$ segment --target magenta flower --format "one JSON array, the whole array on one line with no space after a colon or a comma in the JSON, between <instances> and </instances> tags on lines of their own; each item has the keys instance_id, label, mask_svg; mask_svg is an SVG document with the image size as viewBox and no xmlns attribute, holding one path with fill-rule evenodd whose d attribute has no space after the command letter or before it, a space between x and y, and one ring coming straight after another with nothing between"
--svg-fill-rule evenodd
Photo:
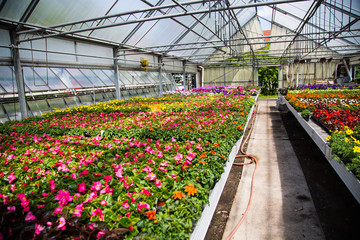
<instances>
[{"instance_id":1,"label":"magenta flower","mask_svg":"<svg viewBox=\"0 0 360 240\"><path fill-rule=\"evenodd\" d=\"M58 200L59 202L59 206L65 206L70 202L72 201L72 196L70 196L69 192L65 190L60 190L58 195L56 196L54 200Z\"/></svg>"},{"instance_id":2,"label":"magenta flower","mask_svg":"<svg viewBox=\"0 0 360 240\"><path fill-rule=\"evenodd\" d=\"M164 157L163 156L163 152L159 151L156 153L158 153L157 157L160 158Z\"/></svg>"},{"instance_id":3,"label":"magenta flower","mask_svg":"<svg viewBox=\"0 0 360 240\"><path fill-rule=\"evenodd\" d=\"M14 206L8 206L7 209L8 209L10 213L14 213L16 211L16 207Z\"/></svg>"},{"instance_id":4,"label":"magenta flower","mask_svg":"<svg viewBox=\"0 0 360 240\"><path fill-rule=\"evenodd\" d=\"M79 184L78 182L78 192L82 193L86 192L86 185L83 181L82 183Z\"/></svg>"},{"instance_id":5,"label":"magenta flower","mask_svg":"<svg viewBox=\"0 0 360 240\"><path fill-rule=\"evenodd\" d=\"M175 174L171 174L171 177L176 180L177 179L177 175Z\"/></svg>"},{"instance_id":6,"label":"magenta flower","mask_svg":"<svg viewBox=\"0 0 360 240\"><path fill-rule=\"evenodd\" d=\"M131 206L128 204L128 200L125 200L122 205L125 209L127 209Z\"/></svg>"},{"instance_id":7,"label":"magenta flower","mask_svg":"<svg viewBox=\"0 0 360 240\"><path fill-rule=\"evenodd\" d=\"M106 206L107 205L107 201L106 200L102 200L100 203L101 205Z\"/></svg>"},{"instance_id":8,"label":"magenta flower","mask_svg":"<svg viewBox=\"0 0 360 240\"><path fill-rule=\"evenodd\" d=\"M191 161L195 158L196 154L192 152L190 152L186 158L187 160Z\"/></svg>"},{"instance_id":9,"label":"magenta flower","mask_svg":"<svg viewBox=\"0 0 360 240\"><path fill-rule=\"evenodd\" d=\"M173 136L171 139L171 142L176 142L176 140Z\"/></svg>"},{"instance_id":10,"label":"magenta flower","mask_svg":"<svg viewBox=\"0 0 360 240\"><path fill-rule=\"evenodd\" d=\"M93 184L90 189L91 190L96 191L100 191L101 189L101 182L97 181L93 182Z\"/></svg>"},{"instance_id":11,"label":"magenta flower","mask_svg":"<svg viewBox=\"0 0 360 240\"><path fill-rule=\"evenodd\" d=\"M9 183L11 184L16 178L16 174L15 176L14 172L11 172L9 175L8 180L9 178Z\"/></svg>"},{"instance_id":12,"label":"magenta flower","mask_svg":"<svg viewBox=\"0 0 360 240\"><path fill-rule=\"evenodd\" d=\"M177 152L177 155L173 158L177 161L181 161L183 159L183 155L181 153Z\"/></svg>"},{"instance_id":13,"label":"magenta flower","mask_svg":"<svg viewBox=\"0 0 360 240\"><path fill-rule=\"evenodd\" d=\"M82 171L80 174L79 172L79 177L81 177L83 175L87 175L90 173L86 170Z\"/></svg>"},{"instance_id":14,"label":"magenta flower","mask_svg":"<svg viewBox=\"0 0 360 240\"><path fill-rule=\"evenodd\" d=\"M25 194L23 193L19 193L17 196L18 199L22 202L27 200L27 198Z\"/></svg>"},{"instance_id":15,"label":"magenta flower","mask_svg":"<svg viewBox=\"0 0 360 240\"><path fill-rule=\"evenodd\" d=\"M153 195L153 193L151 193L151 191L144 188L142 188L142 191L138 194L144 194L148 196Z\"/></svg>"},{"instance_id":16,"label":"magenta flower","mask_svg":"<svg viewBox=\"0 0 360 240\"><path fill-rule=\"evenodd\" d=\"M160 180L157 180L156 179L155 184L158 188L162 188L161 181Z\"/></svg>"},{"instance_id":17,"label":"magenta flower","mask_svg":"<svg viewBox=\"0 0 360 240\"><path fill-rule=\"evenodd\" d=\"M198 146L197 144L195 148L199 150L200 152L202 149L202 148L200 144L198 144Z\"/></svg>"},{"instance_id":18,"label":"magenta flower","mask_svg":"<svg viewBox=\"0 0 360 240\"><path fill-rule=\"evenodd\" d=\"M166 161L162 162L160 165L161 167L165 167L169 166L168 162Z\"/></svg>"},{"instance_id":19,"label":"magenta flower","mask_svg":"<svg viewBox=\"0 0 360 240\"><path fill-rule=\"evenodd\" d=\"M80 217L82 216L82 211L84 210L82 202L81 204L77 205L74 210L73 215L73 216Z\"/></svg>"},{"instance_id":20,"label":"magenta flower","mask_svg":"<svg viewBox=\"0 0 360 240\"><path fill-rule=\"evenodd\" d=\"M39 224L36 223L35 226L35 234L38 235L39 235L44 228L44 227Z\"/></svg>"},{"instance_id":21,"label":"magenta flower","mask_svg":"<svg viewBox=\"0 0 360 240\"><path fill-rule=\"evenodd\" d=\"M101 193L99 194L108 194L112 195L113 189L114 188L109 188L109 186L107 186L99 192Z\"/></svg>"},{"instance_id":22,"label":"magenta flower","mask_svg":"<svg viewBox=\"0 0 360 240\"><path fill-rule=\"evenodd\" d=\"M146 177L144 178L146 179L150 179L148 180L152 181L156 180L156 174L154 173L148 173Z\"/></svg>"},{"instance_id":23,"label":"magenta flower","mask_svg":"<svg viewBox=\"0 0 360 240\"><path fill-rule=\"evenodd\" d=\"M144 171L147 173L151 173L152 171L151 167L147 166L141 170Z\"/></svg>"},{"instance_id":24,"label":"magenta flower","mask_svg":"<svg viewBox=\"0 0 360 240\"><path fill-rule=\"evenodd\" d=\"M53 215L55 216L59 214L63 214L62 213L63 208L61 207L57 207L54 211Z\"/></svg>"},{"instance_id":25,"label":"magenta flower","mask_svg":"<svg viewBox=\"0 0 360 240\"><path fill-rule=\"evenodd\" d=\"M57 229L65 230L66 228L65 224L66 226L66 221L64 217L60 217L59 222L59 226L58 224Z\"/></svg>"},{"instance_id":26,"label":"magenta flower","mask_svg":"<svg viewBox=\"0 0 360 240\"><path fill-rule=\"evenodd\" d=\"M99 239L103 237L105 234L105 232L101 231L100 230L97 234L97 238Z\"/></svg>"},{"instance_id":27,"label":"magenta flower","mask_svg":"<svg viewBox=\"0 0 360 240\"><path fill-rule=\"evenodd\" d=\"M99 208L95 209L97 210L92 210L91 215L90 217L92 218L94 216L99 216L100 220L104 220L104 214L103 214L101 209Z\"/></svg>"},{"instance_id":28,"label":"magenta flower","mask_svg":"<svg viewBox=\"0 0 360 240\"><path fill-rule=\"evenodd\" d=\"M148 210L150 209L150 205L149 204L140 202L139 204L138 202L138 211L141 212L144 207L147 211Z\"/></svg>"},{"instance_id":29,"label":"magenta flower","mask_svg":"<svg viewBox=\"0 0 360 240\"><path fill-rule=\"evenodd\" d=\"M33 212L28 212L25 218L25 221L32 221L36 219L36 217L31 213Z\"/></svg>"}]
</instances>

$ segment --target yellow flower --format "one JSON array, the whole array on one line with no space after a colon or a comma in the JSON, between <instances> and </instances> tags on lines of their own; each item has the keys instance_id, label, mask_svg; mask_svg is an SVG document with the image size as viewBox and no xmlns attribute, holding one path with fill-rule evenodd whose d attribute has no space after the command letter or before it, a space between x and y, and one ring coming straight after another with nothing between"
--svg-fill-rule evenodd
<instances>
[{"instance_id":1,"label":"yellow flower","mask_svg":"<svg viewBox=\"0 0 360 240\"><path fill-rule=\"evenodd\" d=\"M328 135L326 138L326 139L329 143L331 139L331 135Z\"/></svg>"},{"instance_id":2,"label":"yellow flower","mask_svg":"<svg viewBox=\"0 0 360 240\"><path fill-rule=\"evenodd\" d=\"M352 135L354 133L351 129L347 129L346 132L347 135Z\"/></svg>"},{"instance_id":3,"label":"yellow flower","mask_svg":"<svg viewBox=\"0 0 360 240\"><path fill-rule=\"evenodd\" d=\"M360 153L360 147L358 146L354 146L353 151L355 153Z\"/></svg>"}]
</instances>

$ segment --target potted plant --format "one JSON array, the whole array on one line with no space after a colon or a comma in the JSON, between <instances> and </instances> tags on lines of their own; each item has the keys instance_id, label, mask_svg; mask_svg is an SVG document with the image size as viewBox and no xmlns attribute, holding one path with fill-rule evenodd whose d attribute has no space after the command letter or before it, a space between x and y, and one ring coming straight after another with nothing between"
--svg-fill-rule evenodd
<instances>
[{"instance_id":1,"label":"potted plant","mask_svg":"<svg viewBox=\"0 0 360 240\"><path fill-rule=\"evenodd\" d=\"M301 112L301 116L307 121L308 121L311 115L311 111L307 109L306 109Z\"/></svg>"}]
</instances>

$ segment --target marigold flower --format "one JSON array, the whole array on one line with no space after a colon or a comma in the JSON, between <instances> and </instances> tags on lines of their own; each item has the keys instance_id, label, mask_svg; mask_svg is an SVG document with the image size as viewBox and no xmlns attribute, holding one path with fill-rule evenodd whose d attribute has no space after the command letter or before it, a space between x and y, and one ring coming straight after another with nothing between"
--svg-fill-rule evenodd
<instances>
[{"instance_id":1,"label":"marigold flower","mask_svg":"<svg viewBox=\"0 0 360 240\"><path fill-rule=\"evenodd\" d=\"M187 192L189 196L191 195L195 195L193 194L197 193L198 189L195 188L193 184L188 184L190 185L186 186L185 192Z\"/></svg>"},{"instance_id":2,"label":"marigold flower","mask_svg":"<svg viewBox=\"0 0 360 240\"><path fill-rule=\"evenodd\" d=\"M156 211L154 210L151 211L149 211L145 212L145 213L149 219L149 220L157 218L155 217Z\"/></svg>"},{"instance_id":3,"label":"marigold flower","mask_svg":"<svg viewBox=\"0 0 360 240\"><path fill-rule=\"evenodd\" d=\"M171 196L175 199L180 199L186 195L180 191L175 191L173 196Z\"/></svg>"},{"instance_id":4,"label":"marigold flower","mask_svg":"<svg viewBox=\"0 0 360 240\"><path fill-rule=\"evenodd\" d=\"M206 158L207 157L207 153L205 152L201 154L199 158Z\"/></svg>"},{"instance_id":5,"label":"marigold flower","mask_svg":"<svg viewBox=\"0 0 360 240\"><path fill-rule=\"evenodd\" d=\"M220 146L220 143L214 143L213 147L217 147Z\"/></svg>"},{"instance_id":6,"label":"marigold flower","mask_svg":"<svg viewBox=\"0 0 360 240\"><path fill-rule=\"evenodd\" d=\"M239 125L237 128L239 131L243 130L243 127Z\"/></svg>"}]
</instances>

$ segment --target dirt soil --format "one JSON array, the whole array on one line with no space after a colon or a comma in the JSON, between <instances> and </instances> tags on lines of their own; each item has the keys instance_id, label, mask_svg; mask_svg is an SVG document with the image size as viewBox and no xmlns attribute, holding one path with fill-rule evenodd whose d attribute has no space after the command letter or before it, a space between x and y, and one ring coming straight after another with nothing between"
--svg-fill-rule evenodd
<instances>
[{"instance_id":1,"label":"dirt soil","mask_svg":"<svg viewBox=\"0 0 360 240\"><path fill-rule=\"evenodd\" d=\"M280 112L285 127L293 148L298 158L303 171L325 235L327 240L345 240L360 239L360 206L338 176L316 145L301 126L291 112L285 111ZM243 167L234 165L231 171L206 235L205 240L221 240L231 208L238 184L239 184ZM239 158L234 162L243 162L243 159ZM244 149L246 150L246 144Z\"/></svg>"}]
</instances>

